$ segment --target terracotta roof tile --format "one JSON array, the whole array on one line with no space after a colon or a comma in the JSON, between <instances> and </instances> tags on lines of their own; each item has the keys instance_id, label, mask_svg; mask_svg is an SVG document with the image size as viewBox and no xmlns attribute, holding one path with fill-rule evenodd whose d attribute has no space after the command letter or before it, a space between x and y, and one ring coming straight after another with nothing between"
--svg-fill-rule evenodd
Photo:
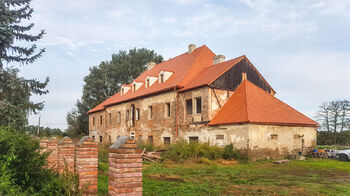
<instances>
[{"instance_id":1,"label":"terracotta roof tile","mask_svg":"<svg viewBox=\"0 0 350 196\"><path fill-rule=\"evenodd\" d=\"M203 68L210 66L215 55L207 46L203 45L203 46L196 48L191 54L185 53L161 63L160 63L155 66L150 70L146 70L139 76L134 80L136 81L145 83L146 76L154 76L158 77L159 71L167 71L173 73L169 79L163 83L159 84L158 80L150 87L146 88L144 83L135 93L130 89L126 94L122 96L119 92L114 95L88 112L90 113L102 110L107 106L116 104L133 99L144 96L150 95L156 93L186 86Z\"/></svg>"},{"instance_id":2,"label":"terracotta roof tile","mask_svg":"<svg viewBox=\"0 0 350 196\"><path fill-rule=\"evenodd\" d=\"M247 80L244 80L234 93L225 104L218 112L210 122L209 125L230 124L248 123L265 124L281 125L304 126L317 126L317 123L278 99Z\"/></svg>"}]
</instances>

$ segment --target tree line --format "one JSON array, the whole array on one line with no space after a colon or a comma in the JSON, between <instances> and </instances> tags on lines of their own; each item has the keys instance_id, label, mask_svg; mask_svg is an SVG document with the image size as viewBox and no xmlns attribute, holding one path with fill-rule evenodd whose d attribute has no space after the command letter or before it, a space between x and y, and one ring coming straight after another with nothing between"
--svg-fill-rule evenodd
<instances>
[{"instance_id":1,"label":"tree line","mask_svg":"<svg viewBox=\"0 0 350 196\"><path fill-rule=\"evenodd\" d=\"M347 100L333 100L335 101L330 101L322 103L319 107L319 110L316 115L316 118L319 123L318 142L320 144L350 144L350 137L349 133L350 127L350 102Z\"/></svg>"}]
</instances>

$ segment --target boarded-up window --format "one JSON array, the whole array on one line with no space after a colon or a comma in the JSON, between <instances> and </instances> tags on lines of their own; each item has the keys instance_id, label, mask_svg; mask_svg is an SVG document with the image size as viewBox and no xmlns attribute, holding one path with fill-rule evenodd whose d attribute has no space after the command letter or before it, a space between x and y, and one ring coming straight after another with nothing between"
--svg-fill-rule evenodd
<instances>
[{"instance_id":1,"label":"boarded-up window","mask_svg":"<svg viewBox=\"0 0 350 196\"><path fill-rule=\"evenodd\" d=\"M191 136L193 137L189 137L189 142L192 143L198 143L198 137L196 136Z\"/></svg>"},{"instance_id":2,"label":"boarded-up window","mask_svg":"<svg viewBox=\"0 0 350 196\"><path fill-rule=\"evenodd\" d=\"M153 145L153 136L148 136L148 143L152 145Z\"/></svg>"},{"instance_id":3,"label":"boarded-up window","mask_svg":"<svg viewBox=\"0 0 350 196\"><path fill-rule=\"evenodd\" d=\"M194 100L196 100L196 113L202 113L202 101L201 97L198 97Z\"/></svg>"},{"instance_id":4,"label":"boarded-up window","mask_svg":"<svg viewBox=\"0 0 350 196\"><path fill-rule=\"evenodd\" d=\"M166 145L169 145L170 143L170 137L163 137L164 141L165 146Z\"/></svg>"},{"instance_id":5,"label":"boarded-up window","mask_svg":"<svg viewBox=\"0 0 350 196\"><path fill-rule=\"evenodd\" d=\"M219 140L223 140L224 139L224 135L216 135L216 139Z\"/></svg>"},{"instance_id":6,"label":"boarded-up window","mask_svg":"<svg viewBox=\"0 0 350 196\"><path fill-rule=\"evenodd\" d=\"M170 117L170 103L166 103L166 117Z\"/></svg>"},{"instance_id":7,"label":"boarded-up window","mask_svg":"<svg viewBox=\"0 0 350 196\"><path fill-rule=\"evenodd\" d=\"M186 114L188 115L192 115L192 99L188 99L190 100L186 100Z\"/></svg>"},{"instance_id":8,"label":"boarded-up window","mask_svg":"<svg viewBox=\"0 0 350 196\"><path fill-rule=\"evenodd\" d=\"M278 134L271 134L271 139L273 140L277 140L278 138Z\"/></svg>"}]
</instances>

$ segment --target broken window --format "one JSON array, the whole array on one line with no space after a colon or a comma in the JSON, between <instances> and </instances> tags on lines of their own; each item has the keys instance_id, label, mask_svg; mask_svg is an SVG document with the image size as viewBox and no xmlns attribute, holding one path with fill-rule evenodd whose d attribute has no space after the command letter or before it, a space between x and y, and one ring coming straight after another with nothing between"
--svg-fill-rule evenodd
<instances>
[{"instance_id":1,"label":"broken window","mask_svg":"<svg viewBox=\"0 0 350 196\"><path fill-rule=\"evenodd\" d=\"M271 139L273 140L277 140L278 138L278 134L271 134Z\"/></svg>"},{"instance_id":2,"label":"broken window","mask_svg":"<svg viewBox=\"0 0 350 196\"><path fill-rule=\"evenodd\" d=\"M117 117L117 122L120 123L121 121L121 112L119 110Z\"/></svg>"},{"instance_id":3,"label":"broken window","mask_svg":"<svg viewBox=\"0 0 350 196\"><path fill-rule=\"evenodd\" d=\"M193 137L189 137L189 142L192 143L198 143L198 137L196 136L191 136Z\"/></svg>"},{"instance_id":4,"label":"broken window","mask_svg":"<svg viewBox=\"0 0 350 196\"><path fill-rule=\"evenodd\" d=\"M170 117L170 103L166 103L166 117Z\"/></svg>"},{"instance_id":5,"label":"broken window","mask_svg":"<svg viewBox=\"0 0 350 196\"><path fill-rule=\"evenodd\" d=\"M219 140L223 140L224 139L224 135L216 135L216 139Z\"/></svg>"},{"instance_id":6,"label":"broken window","mask_svg":"<svg viewBox=\"0 0 350 196\"><path fill-rule=\"evenodd\" d=\"M152 106L149 106L148 109L148 119L151 120L153 116L152 111Z\"/></svg>"},{"instance_id":7,"label":"broken window","mask_svg":"<svg viewBox=\"0 0 350 196\"><path fill-rule=\"evenodd\" d=\"M164 141L165 146L166 145L169 145L170 143L170 137L163 137Z\"/></svg>"},{"instance_id":8,"label":"broken window","mask_svg":"<svg viewBox=\"0 0 350 196\"><path fill-rule=\"evenodd\" d=\"M192 99L188 99L190 100L186 100L186 114L188 115L192 115Z\"/></svg>"},{"instance_id":9,"label":"broken window","mask_svg":"<svg viewBox=\"0 0 350 196\"><path fill-rule=\"evenodd\" d=\"M129 121L129 110L126 110L126 121Z\"/></svg>"},{"instance_id":10,"label":"broken window","mask_svg":"<svg viewBox=\"0 0 350 196\"><path fill-rule=\"evenodd\" d=\"M202 102L201 97L198 97L194 100L196 100L196 113L202 113Z\"/></svg>"}]
</instances>

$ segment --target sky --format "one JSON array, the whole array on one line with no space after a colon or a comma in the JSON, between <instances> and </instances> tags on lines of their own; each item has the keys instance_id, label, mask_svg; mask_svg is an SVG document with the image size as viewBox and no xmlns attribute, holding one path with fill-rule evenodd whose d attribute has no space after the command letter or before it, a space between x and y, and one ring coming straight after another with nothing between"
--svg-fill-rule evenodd
<instances>
[{"instance_id":1,"label":"sky","mask_svg":"<svg viewBox=\"0 0 350 196\"><path fill-rule=\"evenodd\" d=\"M45 37L36 44L40 47L45 47L46 51L42 58L30 65L20 67L22 75L28 78L36 78L43 81L47 75L51 78L48 86L49 94L42 96L33 96L32 101L45 101L45 107L41 114L41 125L56 128L67 129L66 115L75 105L82 93L83 79L89 72L89 67L98 65L101 61L110 60L113 53L134 48L146 48L151 49L169 59L187 51L188 44L207 45L214 53L225 55L227 60L245 54L269 83L277 93L276 97L303 113L312 118L322 102L338 99L350 99L350 11L350 0L342 0L220 0L215 1L203 0L149 0L145 1L89 0L33 0L31 6L35 9L31 21L35 23L34 33L44 28L46 32ZM30 124L37 125L39 114L29 116Z\"/></svg>"}]
</instances>

